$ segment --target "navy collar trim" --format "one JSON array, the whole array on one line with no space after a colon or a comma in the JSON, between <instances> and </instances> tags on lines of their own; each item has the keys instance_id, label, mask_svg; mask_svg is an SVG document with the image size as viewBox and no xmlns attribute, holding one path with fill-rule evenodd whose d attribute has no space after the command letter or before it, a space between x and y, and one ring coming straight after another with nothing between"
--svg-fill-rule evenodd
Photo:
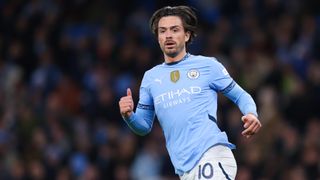
<instances>
[{"instance_id":1,"label":"navy collar trim","mask_svg":"<svg viewBox=\"0 0 320 180\"><path fill-rule=\"evenodd\" d=\"M190 55L188 52L181 60L173 62L167 63L164 64L168 65L174 65L179 63L187 59Z\"/></svg>"}]
</instances>

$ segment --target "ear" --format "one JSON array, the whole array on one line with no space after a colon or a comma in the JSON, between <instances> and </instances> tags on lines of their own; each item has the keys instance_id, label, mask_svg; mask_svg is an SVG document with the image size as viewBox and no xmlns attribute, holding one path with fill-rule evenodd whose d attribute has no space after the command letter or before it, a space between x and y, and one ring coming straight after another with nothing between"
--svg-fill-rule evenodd
<instances>
[{"instance_id":1,"label":"ear","mask_svg":"<svg viewBox=\"0 0 320 180\"><path fill-rule=\"evenodd\" d=\"M191 31L187 31L185 34L185 42L188 42L190 38L191 33L189 32Z\"/></svg>"}]
</instances>

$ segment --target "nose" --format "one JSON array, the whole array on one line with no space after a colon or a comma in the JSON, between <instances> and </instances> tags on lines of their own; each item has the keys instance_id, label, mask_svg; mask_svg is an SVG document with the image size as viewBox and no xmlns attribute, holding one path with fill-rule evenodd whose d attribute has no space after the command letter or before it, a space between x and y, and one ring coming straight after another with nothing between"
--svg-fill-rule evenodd
<instances>
[{"instance_id":1,"label":"nose","mask_svg":"<svg viewBox=\"0 0 320 180\"><path fill-rule=\"evenodd\" d=\"M166 31L165 34L166 39L171 39L172 37L172 35L171 31Z\"/></svg>"}]
</instances>

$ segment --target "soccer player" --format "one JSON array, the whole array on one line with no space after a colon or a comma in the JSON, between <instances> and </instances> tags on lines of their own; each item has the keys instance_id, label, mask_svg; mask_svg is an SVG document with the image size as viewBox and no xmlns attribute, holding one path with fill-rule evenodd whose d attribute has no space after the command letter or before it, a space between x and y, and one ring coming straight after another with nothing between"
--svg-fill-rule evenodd
<instances>
[{"instance_id":1,"label":"soccer player","mask_svg":"<svg viewBox=\"0 0 320 180\"><path fill-rule=\"evenodd\" d=\"M144 135L150 132L156 115L163 130L166 142L166 146L175 169L175 173L179 175L180 179L235 179L237 168L236 162L231 150L236 146L229 142L226 133L221 131L217 125L217 93L221 92L223 94L235 103L243 113L242 120L244 124L244 130L241 134L247 138L258 132L261 126L257 113L255 103L251 96L235 82L224 67L216 58L189 54L186 50L186 45L191 42L196 35L197 18L194 12L190 7L184 6L178 6L172 7L168 6L157 10L150 19L150 26L152 31L156 36L164 56L164 62L145 72L140 89L139 101L135 113L131 90L127 88L127 95L121 98L119 102L120 112L123 118L128 125L136 134Z\"/></svg>"}]
</instances>

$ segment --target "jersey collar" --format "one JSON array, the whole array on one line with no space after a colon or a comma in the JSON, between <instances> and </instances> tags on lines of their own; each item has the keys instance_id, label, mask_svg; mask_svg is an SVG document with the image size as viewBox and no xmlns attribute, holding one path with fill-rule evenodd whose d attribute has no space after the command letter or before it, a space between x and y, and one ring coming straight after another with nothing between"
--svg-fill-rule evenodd
<instances>
[{"instance_id":1,"label":"jersey collar","mask_svg":"<svg viewBox=\"0 0 320 180\"><path fill-rule=\"evenodd\" d=\"M167 63L164 64L171 66L169 65L174 65L179 63L187 59L190 55L190 53L187 53L181 60L173 62Z\"/></svg>"}]
</instances>

